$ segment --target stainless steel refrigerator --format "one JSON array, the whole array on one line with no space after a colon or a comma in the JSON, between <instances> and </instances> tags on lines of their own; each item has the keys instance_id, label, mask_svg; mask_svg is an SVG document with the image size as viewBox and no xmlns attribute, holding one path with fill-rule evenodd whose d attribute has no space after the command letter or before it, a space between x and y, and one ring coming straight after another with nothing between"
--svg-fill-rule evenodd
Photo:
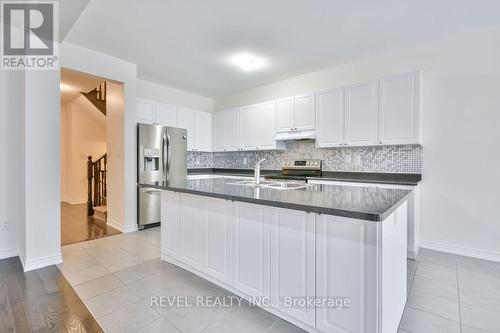
<instances>
[{"instance_id":1,"label":"stainless steel refrigerator","mask_svg":"<svg viewBox=\"0 0 500 333\"><path fill-rule=\"evenodd\" d=\"M138 221L139 229L160 224L161 219L160 216L161 208L161 190L153 188L141 186L142 185L152 184L161 185L169 181L184 180L187 178L187 130L185 129L146 124L138 124L137 134L138 138Z\"/></svg>"}]
</instances>

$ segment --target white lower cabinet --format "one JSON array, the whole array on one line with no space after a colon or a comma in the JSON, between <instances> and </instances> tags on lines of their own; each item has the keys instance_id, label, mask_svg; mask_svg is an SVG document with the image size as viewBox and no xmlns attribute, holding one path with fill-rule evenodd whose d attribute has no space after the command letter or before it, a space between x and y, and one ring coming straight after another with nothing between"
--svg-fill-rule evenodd
<instances>
[{"instance_id":1,"label":"white lower cabinet","mask_svg":"<svg viewBox=\"0 0 500 333\"><path fill-rule=\"evenodd\" d=\"M162 259L181 266L255 302L260 296L269 299L274 307L265 309L311 332L396 333L406 302L406 241L407 203L402 204L399 208L382 222L371 222L336 216L311 213L201 196L164 191L162 195ZM315 299L316 305L308 307L302 300Z\"/></svg>"},{"instance_id":2,"label":"white lower cabinet","mask_svg":"<svg viewBox=\"0 0 500 333\"><path fill-rule=\"evenodd\" d=\"M270 207L239 202L232 203L232 211L231 215L234 229L234 248L233 252L234 256L234 287L249 296L269 296L270 282L270 268L269 264L270 256L270 245L269 241L270 233Z\"/></svg>"},{"instance_id":3,"label":"white lower cabinet","mask_svg":"<svg viewBox=\"0 0 500 333\"><path fill-rule=\"evenodd\" d=\"M319 299L342 298L351 304L349 308L339 309L332 307L318 307L317 312L316 325L319 330L327 332L377 332L377 311L378 307L377 300L377 260L378 256L377 243L377 223L358 221L347 218L328 215L318 215L317 223L316 284L316 294Z\"/></svg>"},{"instance_id":4,"label":"white lower cabinet","mask_svg":"<svg viewBox=\"0 0 500 333\"><path fill-rule=\"evenodd\" d=\"M206 198L199 196L187 194L180 194L180 260L190 266L197 269L201 270L203 266L203 229L207 215L206 212Z\"/></svg>"},{"instance_id":5,"label":"white lower cabinet","mask_svg":"<svg viewBox=\"0 0 500 333\"><path fill-rule=\"evenodd\" d=\"M167 255L180 260L180 220L181 222L180 213L180 197L179 193L167 191L162 191L161 196L161 247L162 256Z\"/></svg>"},{"instance_id":6,"label":"white lower cabinet","mask_svg":"<svg viewBox=\"0 0 500 333\"><path fill-rule=\"evenodd\" d=\"M206 225L204 231L204 272L214 278L228 284L232 284L232 224L228 212L229 205L227 201L218 199L209 198L205 198L207 210Z\"/></svg>"},{"instance_id":7,"label":"white lower cabinet","mask_svg":"<svg viewBox=\"0 0 500 333\"><path fill-rule=\"evenodd\" d=\"M315 295L315 214L286 209L274 208L271 211L271 296L272 302L281 311L301 321L313 326L315 325L315 307L307 306L306 301L314 299Z\"/></svg>"}]
</instances>

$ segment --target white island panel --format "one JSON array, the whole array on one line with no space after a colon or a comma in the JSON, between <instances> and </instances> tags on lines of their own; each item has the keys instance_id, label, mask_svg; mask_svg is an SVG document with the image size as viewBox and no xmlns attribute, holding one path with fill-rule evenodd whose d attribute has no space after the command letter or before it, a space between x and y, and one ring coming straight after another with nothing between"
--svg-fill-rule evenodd
<instances>
[{"instance_id":1,"label":"white island panel","mask_svg":"<svg viewBox=\"0 0 500 333\"><path fill-rule=\"evenodd\" d=\"M403 204L383 221L375 222L260 205L168 191L162 193L162 259L187 269L245 298L253 300L259 295L272 300L272 306L264 309L310 332L327 332L392 333L396 332L406 301L406 241L407 203ZM320 306L304 307L288 307L284 301L285 297L322 299L343 298L344 309Z\"/></svg>"}]
</instances>

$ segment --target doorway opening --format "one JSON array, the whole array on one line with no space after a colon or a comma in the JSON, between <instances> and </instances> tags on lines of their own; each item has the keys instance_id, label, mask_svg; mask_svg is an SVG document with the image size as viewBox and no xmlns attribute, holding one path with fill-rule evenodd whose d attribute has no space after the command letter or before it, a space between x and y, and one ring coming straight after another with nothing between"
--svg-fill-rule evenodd
<instances>
[{"instance_id":1,"label":"doorway opening","mask_svg":"<svg viewBox=\"0 0 500 333\"><path fill-rule=\"evenodd\" d=\"M109 148L108 113L107 109L109 80L88 74L62 68L61 73L61 172L61 245L66 245L108 236L121 233L108 224L109 180L110 176L113 172L108 153Z\"/></svg>"}]
</instances>

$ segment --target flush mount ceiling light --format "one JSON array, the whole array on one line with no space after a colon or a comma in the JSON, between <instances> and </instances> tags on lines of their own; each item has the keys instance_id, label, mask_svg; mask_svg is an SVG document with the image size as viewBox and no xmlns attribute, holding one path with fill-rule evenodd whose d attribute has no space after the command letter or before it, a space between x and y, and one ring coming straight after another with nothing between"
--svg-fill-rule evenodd
<instances>
[{"instance_id":1,"label":"flush mount ceiling light","mask_svg":"<svg viewBox=\"0 0 500 333\"><path fill-rule=\"evenodd\" d=\"M261 58L259 58L249 54L237 54L239 55L235 55L232 59L232 63L237 66L240 67L241 70L246 71L252 71L260 69L264 67L265 65L265 61Z\"/></svg>"}]
</instances>

